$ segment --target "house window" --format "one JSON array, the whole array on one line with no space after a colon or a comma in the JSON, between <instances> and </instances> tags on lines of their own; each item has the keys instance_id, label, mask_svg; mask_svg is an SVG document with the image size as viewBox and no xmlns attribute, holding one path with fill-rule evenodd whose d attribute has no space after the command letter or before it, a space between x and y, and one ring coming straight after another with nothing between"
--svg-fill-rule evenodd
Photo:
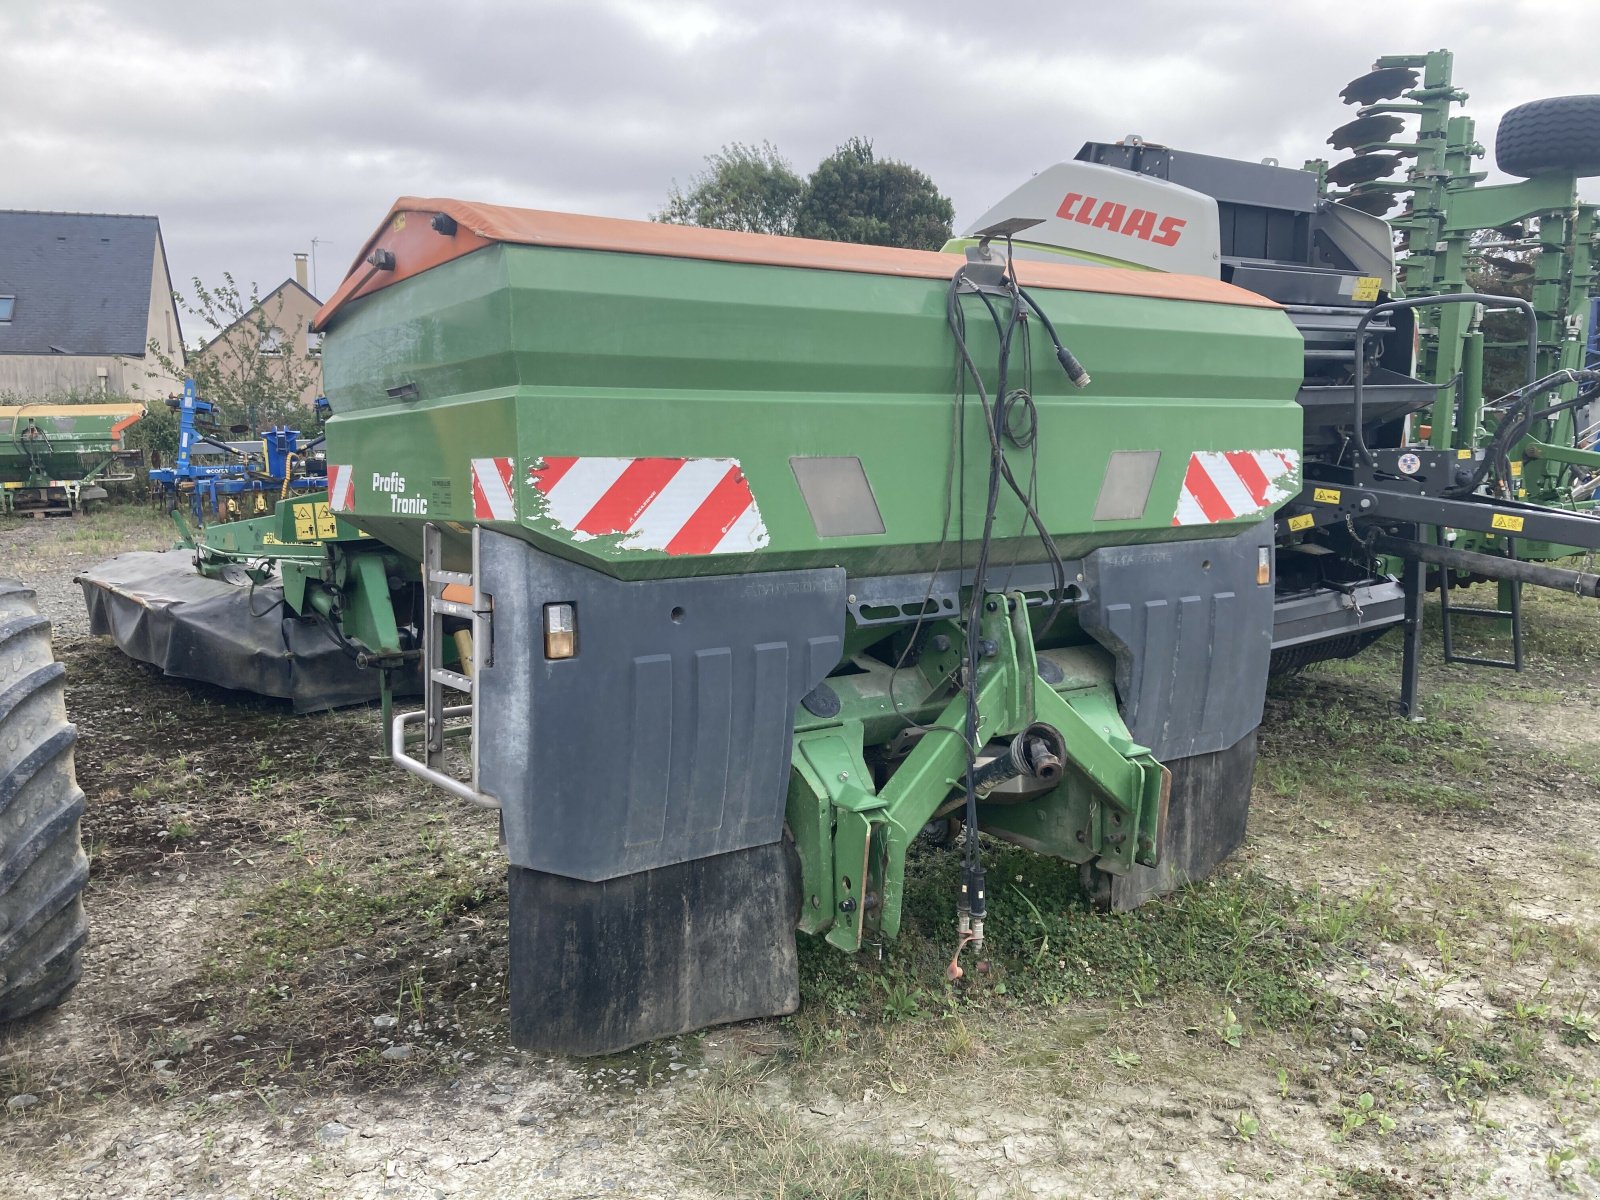
<instances>
[{"instance_id":1,"label":"house window","mask_svg":"<svg viewBox=\"0 0 1600 1200\"><path fill-rule=\"evenodd\" d=\"M13 319L16 297L12 295L0 295L0 323L10 323Z\"/></svg>"},{"instance_id":2,"label":"house window","mask_svg":"<svg viewBox=\"0 0 1600 1200\"><path fill-rule=\"evenodd\" d=\"M275 328L270 328L262 332L258 348L261 355L271 357L281 356L283 349L280 331Z\"/></svg>"},{"instance_id":3,"label":"house window","mask_svg":"<svg viewBox=\"0 0 1600 1200\"><path fill-rule=\"evenodd\" d=\"M319 332L307 332L307 353L309 357L320 357L322 345L323 335Z\"/></svg>"}]
</instances>

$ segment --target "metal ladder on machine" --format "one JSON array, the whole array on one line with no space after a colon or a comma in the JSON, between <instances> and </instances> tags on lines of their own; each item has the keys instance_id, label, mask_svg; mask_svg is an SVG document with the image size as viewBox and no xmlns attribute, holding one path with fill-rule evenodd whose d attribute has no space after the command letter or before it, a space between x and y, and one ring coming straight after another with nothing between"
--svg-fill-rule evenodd
<instances>
[{"instance_id":1,"label":"metal ladder on machine","mask_svg":"<svg viewBox=\"0 0 1600 1200\"><path fill-rule=\"evenodd\" d=\"M489 645L490 613L476 582L478 575L480 528L472 528L472 572L447 571L442 565L441 536L437 526L429 521L423 525L422 575L424 595L423 636L424 708L397 714L392 718L390 755L395 764L477 807L499 809L499 801L478 791L479 742L472 658ZM444 623L447 617L470 621L471 645L458 655L467 670L459 672L446 666ZM461 731L470 737L470 780L461 780L445 771L445 742ZM419 724L424 753L420 760L406 752L407 729ZM467 695L467 704L446 704L446 688ZM470 602L447 598L446 592L459 587L470 590ZM449 720L469 717L467 727L448 727Z\"/></svg>"},{"instance_id":2,"label":"metal ladder on machine","mask_svg":"<svg viewBox=\"0 0 1600 1200\"><path fill-rule=\"evenodd\" d=\"M1459 664L1522 671L1524 666L1524 644L1522 614L1522 584L1517 581L1505 581L1500 585L1509 597L1506 608L1456 605L1451 603L1451 572L1446 568L1440 568L1440 607L1443 656L1446 664ZM1454 653L1452 622L1454 617L1509 621L1512 638L1512 658L1508 660ZM1505 543L1508 557L1516 558L1516 540L1508 538Z\"/></svg>"}]
</instances>

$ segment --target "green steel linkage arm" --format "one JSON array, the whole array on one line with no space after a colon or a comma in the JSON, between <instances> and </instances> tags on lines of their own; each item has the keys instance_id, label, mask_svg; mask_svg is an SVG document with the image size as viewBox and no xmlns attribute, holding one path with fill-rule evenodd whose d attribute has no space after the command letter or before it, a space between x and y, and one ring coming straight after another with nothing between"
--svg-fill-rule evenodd
<instances>
[{"instance_id":1,"label":"green steel linkage arm","mask_svg":"<svg viewBox=\"0 0 1600 1200\"><path fill-rule=\"evenodd\" d=\"M939 729L962 730L966 715L966 696L953 699L938 719L935 730L925 735L880 793L884 806L873 821L878 848L876 877L870 880L878 901L872 925L887 939L898 935L903 911L905 858L911 842L965 777L966 753L962 736ZM994 671L979 685L979 745L993 737L1020 731L1027 721L1017 722L1014 715L1002 726L997 708L1008 683L1004 672ZM843 949L860 949L852 931L839 938L840 926L836 925L827 940Z\"/></svg>"},{"instance_id":2,"label":"green steel linkage arm","mask_svg":"<svg viewBox=\"0 0 1600 1200\"><path fill-rule=\"evenodd\" d=\"M927 822L960 794L968 759L964 736L968 696L953 696L883 787L876 793L862 756L863 726L859 719L797 733L786 817L802 866L801 930L823 934L833 946L852 953L873 937L895 938L903 920L906 853ZM986 644L977 686L977 745L1017 735L1037 720L1062 733L1069 774L1090 804L1075 811L1065 840L1041 848L1121 874L1137 863L1155 865L1171 776L1148 752L1129 737L1109 688L1080 688L1063 697L1041 679L1023 597L992 596L985 600L979 633ZM1029 803L1044 805L1072 803L1064 786Z\"/></svg>"},{"instance_id":3,"label":"green steel linkage arm","mask_svg":"<svg viewBox=\"0 0 1600 1200\"><path fill-rule=\"evenodd\" d=\"M1064 735L1068 758L1093 788L1102 804L1089 839L1099 856L1095 864L1112 874L1125 874L1135 863L1156 866L1166 796L1170 789L1170 774L1145 748L1133 742L1109 699L1094 692L1065 697L1049 689L1041 694L1038 720L1056 726Z\"/></svg>"},{"instance_id":4,"label":"green steel linkage arm","mask_svg":"<svg viewBox=\"0 0 1600 1200\"><path fill-rule=\"evenodd\" d=\"M1473 233L1482 229L1490 229L1530 216L1569 209L1576 204L1576 181L1572 175L1551 174L1538 176L1515 183L1451 189L1443 230L1452 233Z\"/></svg>"},{"instance_id":5,"label":"green steel linkage arm","mask_svg":"<svg viewBox=\"0 0 1600 1200\"><path fill-rule=\"evenodd\" d=\"M848 744L838 735L797 739L796 756L828 792L833 818L830 852L815 857L831 859L831 876L826 887L806 885L808 896L833 891L832 922L826 936L831 945L851 952L859 949L869 928L889 938L898 934L903 903L905 856L912 840L964 778L968 752L963 737L968 699L965 694L954 696L879 794L869 793L870 777L850 767L861 736L857 725ZM979 665L977 745L996 737L1018 733L1032 721L1036 687L1048 691L1037 679L1037 664L1023 597L988 596L980 622L980 636L994 651ZM790 819L810 820L809 808L797 808L791 793ZM803 915L801 927L819 922ZM801 846L802 867L806 866L807 850Z\"/></svg>"},{"instance_id":6,"label":"green steel linkage arm","mask_svg":"<svg viewBox=\"0 0 1600 1200\"><path fill-rule=\"evenodd\" d=\"M180 546L185 549L193 550L197 548L196 537L187 517L183 511L181 503L168 510L168 515L177 531Z\"/></svg>"},{"instance_id":7,"label":"green steel linkage arm","mask_svg":"<svg viewBox=\"0 0 1600 1200\"><path fill-rule=\"evenodd\" d=\"M1554 445L1529 439L1523 442L1521 448L1524 458L1544 460L1575 465L1593 469L1600 469L1600 452L1582 450L1560 445Z\"/></svg>"},{"instance_id":8,"label":"green steel linkage arm","mask_svg":"<svg viewBox=\"0 0 1600 1200\"><path fill-rule=\"evenodd\" d=\"M389 572L384 552L378 548L350 551L340 547L338 551L345 559L343 576L345 583L339 609L339 619L346 636L378 657L401 654L403 648L388 580Z\"/></svg>"},{"instance_id":9,"label":"green steel linkage arm","mask_svg":"<svg viewBox=\"0 0 1600 1200\"><path fill-rule=\"evenodd\" d=\"M90 483L108 471L118 461L113 453L103 458L78 480L79 484Z\"/></svg>"}]
</instances>

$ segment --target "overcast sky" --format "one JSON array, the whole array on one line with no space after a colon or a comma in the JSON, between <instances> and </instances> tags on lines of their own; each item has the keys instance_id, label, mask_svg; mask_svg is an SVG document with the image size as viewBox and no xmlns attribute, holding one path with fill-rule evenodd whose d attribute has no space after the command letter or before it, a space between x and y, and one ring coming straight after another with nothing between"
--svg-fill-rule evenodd
<instances>
[{"instance_id":1,"label":"overcast sky","mask_svg":"<svg viewBox=\"0 0 1600 1200\"><path fill-rule=\"evenodd\" d=\"M0 207L158 214L177 286L226 271L268 289L291 273L293 251L316 248L318 293L327 295L397 195L436 195L642 219L659 208L673 180L688 182L705 155L732 141L771 141L802 173L853 134L926 171L955 202L959 229L1032 172L1073 155L1083 140L1113 140L1127 133L1194 151L1295 164L1322 152L1327 132L1353 115L1336 94L1379 55L1450 47L1485 145L1506 107L1543 96L1600 91L1600 66L1578 47L1600 45L1600 4L1593 0L1345 0L1332 4L1232 0L1063 0L999 5L945 0L774 3L737 0L451 0L447 3L223 0L124 0L116 4L0 0Z\"/></svg>"}]
</instances>

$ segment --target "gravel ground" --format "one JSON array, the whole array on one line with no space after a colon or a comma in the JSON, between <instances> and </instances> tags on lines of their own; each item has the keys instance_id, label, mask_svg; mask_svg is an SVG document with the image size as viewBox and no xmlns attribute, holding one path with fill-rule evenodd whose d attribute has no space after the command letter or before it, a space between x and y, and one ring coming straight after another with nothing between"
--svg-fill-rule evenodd
<instances>
[{"instance_id":1,"label":"gravel ground","mask_svg":"<svg viewBox=\"0 0 1600 1200\"><path fill-rule=\"evenodd\" d=\"M0 575L19 578L35 590L42 611L50 618L57 637L80 637L89 634L87 616L80 587L72 580L80 572L124 550L157 550L169 548L174 542L173 526L159 511L143 506L101 507L82 517L0 518Z\"/></svg>"},{"instance_id":2,"label":"gravel ground","mask_svg":"<svg viewBox=\"0 0 1600 1200\"><path fill-rule=\"evenodd\" d=\"M504 1020L505 886L492 818L464 811L377 761L377 718L364 710L294 718L283 705L165 679L87 635L75 573L120 551L170 545L170 527L147 509L112 509L77 520L0 522L0 572L28 580L54 622L88 809L90 943L83 980L59 1010L0 1033L0 1198L135 1197L852 1197L1347 1197L1358 1200L1600 1195L1600 1026L1589 1013L1600 990L1600 830L1587 814L1600 774L1600 657L1592 648L1593 606L1535 604L1534 669L1523 676L1425 668L1432 741L1383 715L1394 679L1382 657L1307 675L1269 700L1249 843L1210 890L1272 886L1295 938L1310 920L1333 949L1314 968L1319 1007L1293 1028L1251 1012L1233 991L1169 982L1167 961L1110 999L966 1003L934 972L914 976L893 948L882 966L811 955L805 1008L792 1021L747 1023L596 1062L542 1059L507 1047ZM1123 918L1084 913L1035 956L1122 979L1137 935L1176 904ZM1266 925L1237 944L1241 971L1282 931Z\"/></svg>"}]
</instances>

